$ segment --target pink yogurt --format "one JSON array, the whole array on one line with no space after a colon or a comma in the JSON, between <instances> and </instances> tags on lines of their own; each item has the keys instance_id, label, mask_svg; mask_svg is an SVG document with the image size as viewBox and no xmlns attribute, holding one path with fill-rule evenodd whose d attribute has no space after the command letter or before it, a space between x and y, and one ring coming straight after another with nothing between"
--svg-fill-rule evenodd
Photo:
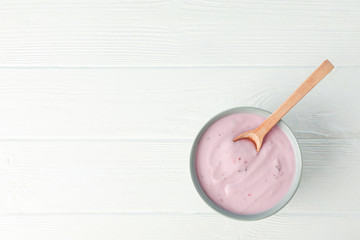
<instances>
[{"instance_id":1,"label":"pink yogurt","mask_svg":"<svg viewBox=\"0 0 360 240\"><path fill-rule=\"evenodd\" d=\"M288 192L292 185L296 169L294 152L291 143L283 131L276 125L266 136L260 151L256 152L254 144L249 140L240 140L235 143L231 140L241 133L258 127L265 119L263 116L247 113L236 113L224 117L218 120L209 127L201 138L197 149L195 166L198 179L201 186L208 197L219 206L231 212L245 215L261 213L275 206Z\"/></svg>"}]
</instances>

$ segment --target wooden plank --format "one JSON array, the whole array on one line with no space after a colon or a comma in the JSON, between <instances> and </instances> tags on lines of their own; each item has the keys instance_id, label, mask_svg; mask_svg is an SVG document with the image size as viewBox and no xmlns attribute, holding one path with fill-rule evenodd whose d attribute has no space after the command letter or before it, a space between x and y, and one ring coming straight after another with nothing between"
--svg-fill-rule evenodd
<instances>
[{"instance_id":1,"label":"wooden plank","mask_svg":"<svg viewBox=\"0 0 360 240\"><path fill-rule=\"evenodd\" d=\"M254 106L273 111L281 104L314 69L310 68L174 68L167 69L159 68L88 69L2 69L0 79L0 139L171 139L193 139L205 122L216 114L226 109L239 106ZM357 77L360 73L358 68L343 68L339 67L324 80L283 118L300 138L322 137L329 138L360 137L360 104L360 96L357 91L359 84Z\"/></svg>"},{"instance_id":2,"label":"wooden plank","mask_svg":"<svg viewBox=\"0 0 360 240\"><path fill-rule=\"evenodd\" d=\"M95 239L117 239L223 239L271 239L295 239L342 239L357 240L360 233L358 225L360 219L360 215L331 215L327 216L319 215L300 215L280 214L261 221L249 222L238 221L226 218L217 214L203 215L190 214L186 215L171 214L161 215L146 215L142 214L134 215L128 215L30 215L0 216L0 235L5 239L10 240L14 239L19 240L32 238L40 240L55 239Z\"/></svg>"},{"instance_id":3,"label":"wooden plank","mask_svg":"<svg viewBox=\"0 0 360 240\"><path fill-rule=\"evenodd\" d=\"M27 213L145 213L214 213L201 199L192 184L189 172L190 141L75 141L0 141L0 214ZM303 152L304 166L302 182L296 195L286 208L281 211L287 213L360 213L360 206L358 202L360 195L360 164L360 139L301 139L300 144Z\"/></svg>"},{"instance_id":4,"label":"wooden plank","mask_svg":"<svg viewBox=\"0 0 360 240\"><path fill-rule=\"evenodd\" d=\"M316 66L325 58L330 58L336 66L360 65L358 57L360 53L358 22L360 22L360 6L358 1L288 1L284 2L270 1L215 1L191 0L171 2L167 0L151 1L153 0L115 2L109 1L58 1L17 0L10 3L0 2L1 44L0 66L73 67L90 66L94 67L113 66L219 66L227 65L238 66Z\"/></svg>"}]
</instances>

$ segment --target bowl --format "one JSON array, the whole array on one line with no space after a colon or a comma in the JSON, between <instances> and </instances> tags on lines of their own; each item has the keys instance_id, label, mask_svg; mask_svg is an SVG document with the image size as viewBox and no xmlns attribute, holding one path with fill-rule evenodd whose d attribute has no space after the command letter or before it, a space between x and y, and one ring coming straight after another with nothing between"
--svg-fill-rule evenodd
<instances>
[{"instance_id":1,"label":"bowl","mask_svg":"<svg viewBox=\"0 0 360 240\"><path fill-rule=\"evenodd\" d=\"M276 124L285 134L289 140L292 146L294 152L295 158L295 172L292 184L289 190L283 198L275 205L269 209L265 211L259 213L253 214L240 214L229 211L218 205L210 199L202 188L199 182L196 170L196 155L200 139L206 131L213 123L222 118L228 115L236 113L245 113L256 114L262 116L266 118L270 116L271 112L259 108L251 107L237 107L222 112L217 115L208 121L200 131L194 141L191 152L190 159L190 168L192 180L195 187L197 191L203 200L212 208L216 211L228 217L240 220L257 220L265 218L270 216L274 214L283 208L291 199L294 195L297 190L300 183L302 170L302 159L300 147L294 134L285 122L281 120Z\"/></svg>"}]
</instances>

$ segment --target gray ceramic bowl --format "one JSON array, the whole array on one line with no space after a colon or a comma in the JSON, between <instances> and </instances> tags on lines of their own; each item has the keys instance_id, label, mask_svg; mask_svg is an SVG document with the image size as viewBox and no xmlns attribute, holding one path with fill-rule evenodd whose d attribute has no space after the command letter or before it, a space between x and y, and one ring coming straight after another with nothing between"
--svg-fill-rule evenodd
<instances>
[{"instance_id":1,"label":"gray ceramic bowl","mask_svg":"<svg viewBox=\"0 0 360 240\"><path fill-rule=\"evenodd\" d=\"M219 119L225 116L230 115L236 113L251 113L263 116L267 118L271 113L265 110L253 107L239 107L224 111L214 117L208 121L198 134L195 140L191 151L190 162L190 166L191 176L196 189L205 202L212 208L218 212L224 215L235 219L242 220L256 220L268 217L279 211L281 209L289 202L295 193L300 183L302 168L302 160L300 148L296 139L293 133L283 120L280 120L277 125L281 128L288 138L292 145L294 151L296 164L296 169L294 178L290 189L281 201L271 208L263 212L255 214L247 215L243 215L231 212L219 206L210 199L206 194L202 188L198 180L195 164L196 158L196 154L198 145L201 138L207 129L215 122Z\"/></svg>"}]
</instances>

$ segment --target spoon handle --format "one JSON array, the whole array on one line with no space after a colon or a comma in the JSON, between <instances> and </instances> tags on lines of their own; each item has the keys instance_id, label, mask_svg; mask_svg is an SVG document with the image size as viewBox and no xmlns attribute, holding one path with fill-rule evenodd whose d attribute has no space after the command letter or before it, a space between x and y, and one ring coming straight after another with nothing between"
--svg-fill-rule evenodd
<instances>
[{"instance_id":1,"label":"spoon handle","mask_svg":"<svg viewBox=\"0 0 360 240\"><path fill-rule=\"evenodd\" d=\"M280 105L256 130L256 132L264 137L267 133L289 110L293 107L313 88L334 68L330 61L326 60L297 88L290 96L289 96L287 100Z\"/></svg>"}]
</instances>

